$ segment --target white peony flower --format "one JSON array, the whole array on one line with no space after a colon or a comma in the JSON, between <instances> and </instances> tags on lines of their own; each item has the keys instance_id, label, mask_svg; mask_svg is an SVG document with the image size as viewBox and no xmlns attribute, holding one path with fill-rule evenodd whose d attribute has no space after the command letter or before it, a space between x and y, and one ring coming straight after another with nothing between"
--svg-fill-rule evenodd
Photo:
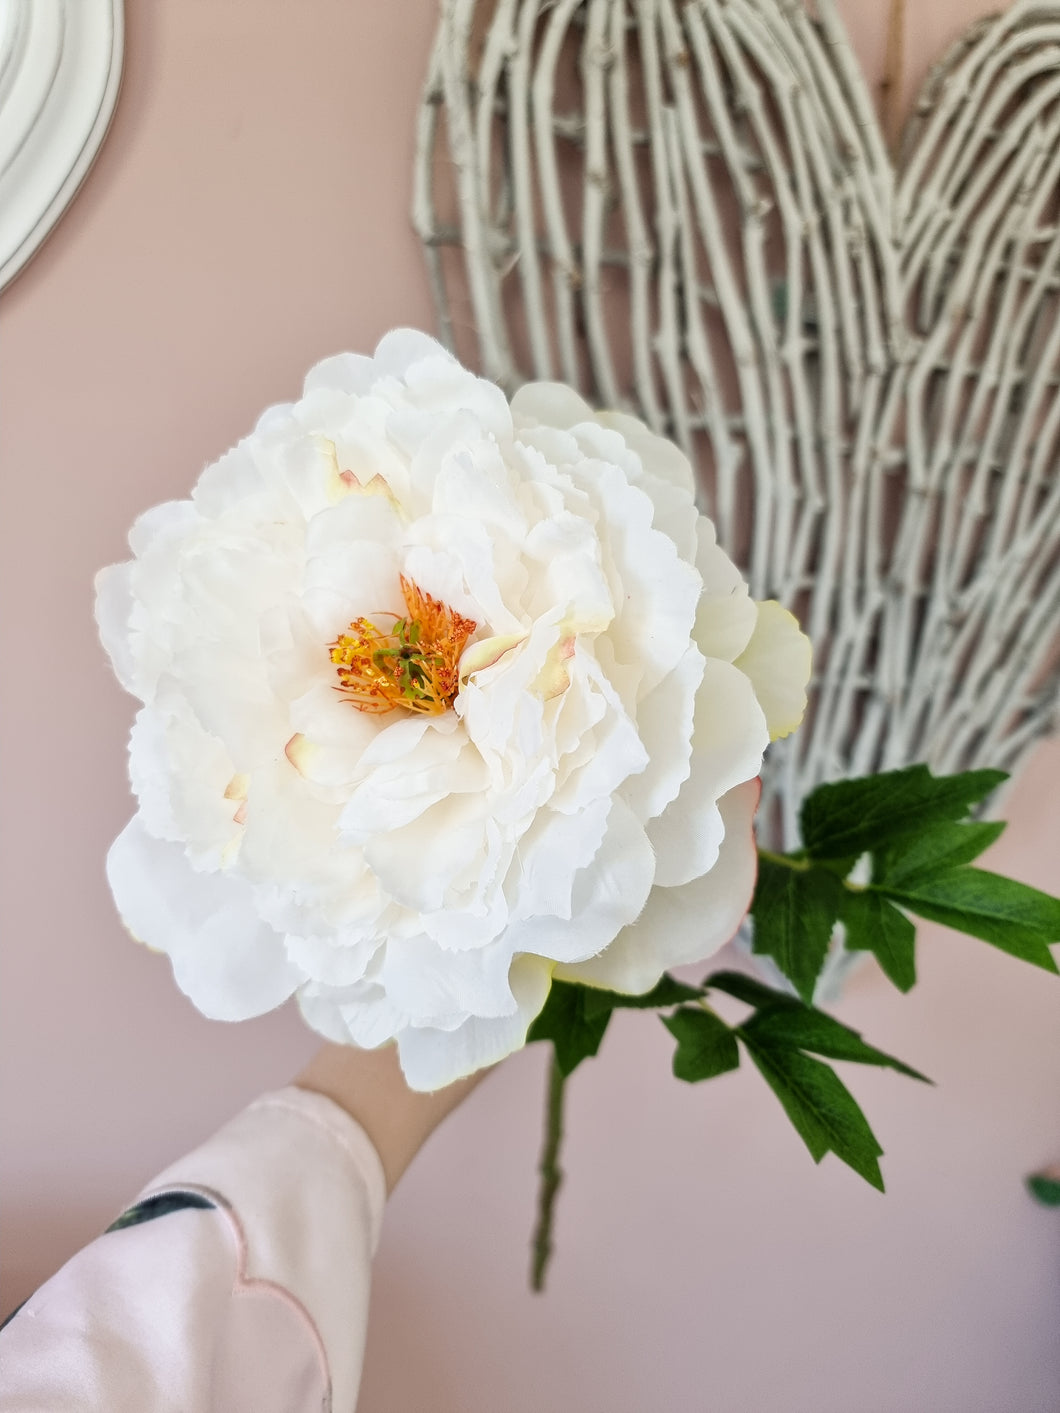
<instances>
[{"instance_id":1,"label":"white peony flower","mask_svg":"<svg viewBox=\"0 0 1060 1413\"><path fill-rule=\"evenodd\" d=\"M109 852L108 876L120 913L133 935L170 956L177 982L205 1015L233 1021L266 1012L295 992L306 1021L325 1037L370 1048L395 1040L410 1085L432 1090L520 1048L555 976L633 993L650 988L666 968L708 957L734 933L749 903L756 866L751 827L766 742L794 728L804 708L810 646L783 609L756 603L694 505L692 469L680 451L626 415L596 414L566 387L527 385L511 402L424 335L400 330L385 337L372 358L340 355L312 370L300 402L268 410L250 436L203 473L190 500L162 505L142 515L129 537L134 559L100 572L96 616L120 682L143 702L130 738L130 775L140 809Z\"/></svg>"}]
</instances>

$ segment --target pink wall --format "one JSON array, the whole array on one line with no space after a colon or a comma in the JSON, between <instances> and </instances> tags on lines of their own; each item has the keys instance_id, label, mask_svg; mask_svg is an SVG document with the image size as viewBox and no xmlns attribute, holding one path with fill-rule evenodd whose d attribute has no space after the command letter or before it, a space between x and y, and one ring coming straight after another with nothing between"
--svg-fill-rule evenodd
<instances>
[{"instance_id":1,"label":"pink wall","mask_svg":"<svg viewBox=\"0 0 1060 1413\"><path fill-rule=\"evenodd\" d=\"M117 924L103 882L103 851L130 812L122 759L133 706L110 678L91 622L91 574L123 553L124 530L142 507L186 492L201 466L248 428L264 403L295 394L310 362L343 346L368 347L388 325L431 322L420 256L407 217L412 120L434 16L428 0L130 0L127 80L110 141L70 216L3 301L2 376L3 553L3 1125L4 1309L10 1307L113 1215L145 1179L261 1089L286 1080L314 1046L290 1010L235 1029L203 1021L175 991L165 963L130 943ZM645 1017L620 1017L600 1059L575 1078L555 1277L544 1301L524 1291L543 1056L530 1052L506 1064L432 1143L393 1201L378 1263L362 1412L540 1413L544 1410L693 1413L1040 1413L1060 1409L1060 1220L1024 1197L1021 1175L1060 1154L1060 985L975 943L928 931L919 989L907 1000L865 971L843 1004L843 1017L939 1081L933 1091L883 1073L853 1076L886 1150L887 1198L877 1197L831 1159L816 1171L756 1077L744 1072L693 1090L668 1077L668 1037ZM1042 886L1057 885L1060 749L1043 747L1011 798L1012 824L994 864ZM979 0L912 5L913 55L924 64ZM884 0L846 0L865 64L879 64Z\"/></svg>"}]
</instances>

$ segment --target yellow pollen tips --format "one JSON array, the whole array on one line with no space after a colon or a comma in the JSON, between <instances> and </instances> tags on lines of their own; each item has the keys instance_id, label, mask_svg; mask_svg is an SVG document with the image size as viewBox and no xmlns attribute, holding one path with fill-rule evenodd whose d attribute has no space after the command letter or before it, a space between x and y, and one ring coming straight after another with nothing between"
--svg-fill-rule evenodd
<instances>
[{"instance_id":1,"label":"yellow pollen tips","mask_svg":"<svg viewBox=\"0 0 1060 1413\"><path fill-rule=\"evenodd\" d=\"M389 628L382 628L364 617L352 621L347 632L329 646L331 660L337 667L340 684L336 689L359 711L382 714L399 707L422 714L441 715L452 705L459 688L458 665L463 650L478 625L424 592L402 575L400 580L407 616L384 615L395 620Z\"/></svg>"}]
</instances>

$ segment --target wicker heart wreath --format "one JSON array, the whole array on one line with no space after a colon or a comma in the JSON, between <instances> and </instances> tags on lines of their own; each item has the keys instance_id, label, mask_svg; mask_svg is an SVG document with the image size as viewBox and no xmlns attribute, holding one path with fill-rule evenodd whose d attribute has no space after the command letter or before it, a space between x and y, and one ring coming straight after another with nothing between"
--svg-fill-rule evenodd
<instances>
[{"instance_id":1,"label":"wicker heart wreath","mask_svg":"<svg viewBox=\"0 0 1060 1413\"><path fill-rule=\"evenodd\" d=\"M929 76L892 162L833 0L807 8L793 0L489 0L445 0L421 112L413 201L444 337L509 389L527 377L564 379L604 406L629 406L692 454L721 540L747 572L755 595L776 597L800 614L815 644L817 671L808 726L768 763L761 834L791 848L799 803L820 781L923 760L946 771L988 762L1010 770L1057 721L1060 542L1060 6L1026 0L972 27Z\"/></svg>"}]
</instances>

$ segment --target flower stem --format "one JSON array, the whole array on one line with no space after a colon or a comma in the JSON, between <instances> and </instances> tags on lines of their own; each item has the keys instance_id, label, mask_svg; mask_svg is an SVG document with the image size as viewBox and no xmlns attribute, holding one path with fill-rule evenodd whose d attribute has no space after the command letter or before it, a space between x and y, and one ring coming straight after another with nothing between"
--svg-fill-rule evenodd
<instances>
[{"instance_id":1,"label":"flower stem","mask_svg":"<svg viewBox=\"0 0 1060 1413\"><path fill-rule=\"evenodd\" d=\"M757 851L760 858L769 863L796 871L808 871L811 865L806 859L796 858L789 855L775 853L759 847Z\"/></svg>"},{"instance_id":2,"label":"flower stem","mask_svg":"<svg viewBox=\"0 0 1060 1413\"><path fill-rule=\"evenodd\" d=\"M547 1269L553 1249L552 1234L555 1200L563 1179L563 1174L558 1162L563 1135L563 1106L566 1078L559 1065L553 1048L549 1075L544 1142L538 1171L540 1175L537 1220L532 1245L531 1289L537 1294L544 1290Z\"/></svg>"}]
</instances>

